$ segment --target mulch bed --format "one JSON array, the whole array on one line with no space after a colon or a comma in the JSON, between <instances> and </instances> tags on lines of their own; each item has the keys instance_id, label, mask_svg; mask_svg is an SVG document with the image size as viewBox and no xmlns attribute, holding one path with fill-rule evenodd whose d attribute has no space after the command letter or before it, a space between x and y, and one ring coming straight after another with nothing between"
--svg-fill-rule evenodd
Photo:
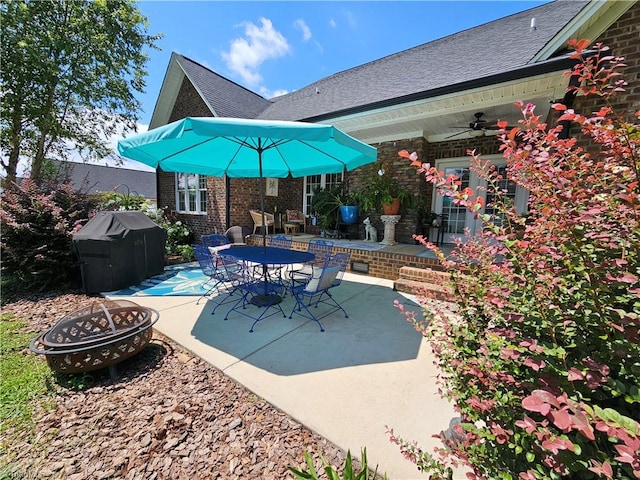
<instances>
[{"instance_id":1,"label":"mulch bed","mask_svg":"<svg viewBox=\"0 0 640 480\"><path fill-rule=\"evenodd\" d=\"M344 466L345 452L261 399L214 368L154 331L154 339L140 354L117 365L118 378L113 381L105 370L84 375L57 375L55 409L39 411L35 419L35 433L33 437L5 435L6 455L2 462L10 464L18 478L47 479L262 479L295 478L287 470L287 466L304 467L304 451L312 452L317 470L322 471L320 454L336 468ZM97 299L80 293L33 295L3 306L2 311L26 319L34 335L50 327L64 315ZM84 389L70 388L83 382L88 386Z\"/></svg>"}]
</instances>

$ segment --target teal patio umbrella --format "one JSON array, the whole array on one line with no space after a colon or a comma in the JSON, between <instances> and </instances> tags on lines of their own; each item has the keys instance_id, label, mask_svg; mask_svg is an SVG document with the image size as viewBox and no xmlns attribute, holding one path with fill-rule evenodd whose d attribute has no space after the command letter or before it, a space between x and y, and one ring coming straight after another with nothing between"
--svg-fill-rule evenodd
<instances>
[{"instance_id":1,"label":"teal patio umbrella","mask_svg":"<svg viewBox=\"0 0 640 480\"><path fill-rule=\"evenodd\" d=\"M118 152L122 156L165 171L237 178L259 178L260 199L264 225L264 178L302 177L307 175L341 173L376 161L377 152L375 148L352 137L330 125L299 122L258 120L218 117L188 117L183 119L119 141ZM263 247L265 243L266 232L263 227Z\"/></svg>"}]
</instances>

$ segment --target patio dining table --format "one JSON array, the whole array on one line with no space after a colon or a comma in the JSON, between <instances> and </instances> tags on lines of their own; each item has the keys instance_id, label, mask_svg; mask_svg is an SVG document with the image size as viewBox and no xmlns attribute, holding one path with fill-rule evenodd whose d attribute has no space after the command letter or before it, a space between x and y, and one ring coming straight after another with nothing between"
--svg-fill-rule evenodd
<instances>
[{"instance_id":1,"label":"patio dining table","mask_svg":"<svg viewBox=\"0 0 640 480\"><path fill-rule=\"evenodd\" d=\"M251 299L251 303L261 306L266 306L273 305L282 301L282 297L267 287L273 280L268 273L270 267L307 263L314 260L315 255L309 252L275 247L251 246L237 246L224 251L226 254L240 260L260 265L262 268L262 277L265 287L263 295L256 295Z\"/></svg>"}]
</instances>

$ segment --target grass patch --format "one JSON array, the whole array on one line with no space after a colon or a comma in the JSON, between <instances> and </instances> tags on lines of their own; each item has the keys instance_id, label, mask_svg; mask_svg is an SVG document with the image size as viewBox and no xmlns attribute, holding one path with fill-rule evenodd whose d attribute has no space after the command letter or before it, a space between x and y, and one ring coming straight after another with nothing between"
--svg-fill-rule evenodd
<instances>
[{"instance_id":1,"label":"grass patch","mask_svg":"<svg viewBox=\"0 0 640 480\"><path fill-rule=\"evenodd\" d=\"M25 434L33 429L33 416L35 409L38 405L45 405L46 401L52 398L54 377L46 362L36 356L25 352L34 334L25 332L26 323L16 318L12 315L2 314L0 318L0 435L10 429L14 429Z\"/></svg>"}]
</instances>

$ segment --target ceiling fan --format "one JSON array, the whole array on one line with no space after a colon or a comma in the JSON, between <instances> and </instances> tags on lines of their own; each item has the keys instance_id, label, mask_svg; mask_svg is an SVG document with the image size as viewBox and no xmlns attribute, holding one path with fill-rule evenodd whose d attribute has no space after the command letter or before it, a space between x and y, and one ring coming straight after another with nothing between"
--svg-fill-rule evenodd
<instances>
[{"instance_id":1,"label":"ceiling fan","mask_svg":"<svg viewBox=\"0 0 640 480\"><path fill-rule=\"evenodd\" d=\"M496 121L489 121L482 118L484 114L483 112L476 112L474 115L475 119L468 124L468 127L452 127L455 128L463 128L464 131L456 133L444 138L447 139L466 133L470 133L471 137L479 137L484 136L486 130L500 130L500 126L499 128Z\"/></svg>"}]
</instances>

